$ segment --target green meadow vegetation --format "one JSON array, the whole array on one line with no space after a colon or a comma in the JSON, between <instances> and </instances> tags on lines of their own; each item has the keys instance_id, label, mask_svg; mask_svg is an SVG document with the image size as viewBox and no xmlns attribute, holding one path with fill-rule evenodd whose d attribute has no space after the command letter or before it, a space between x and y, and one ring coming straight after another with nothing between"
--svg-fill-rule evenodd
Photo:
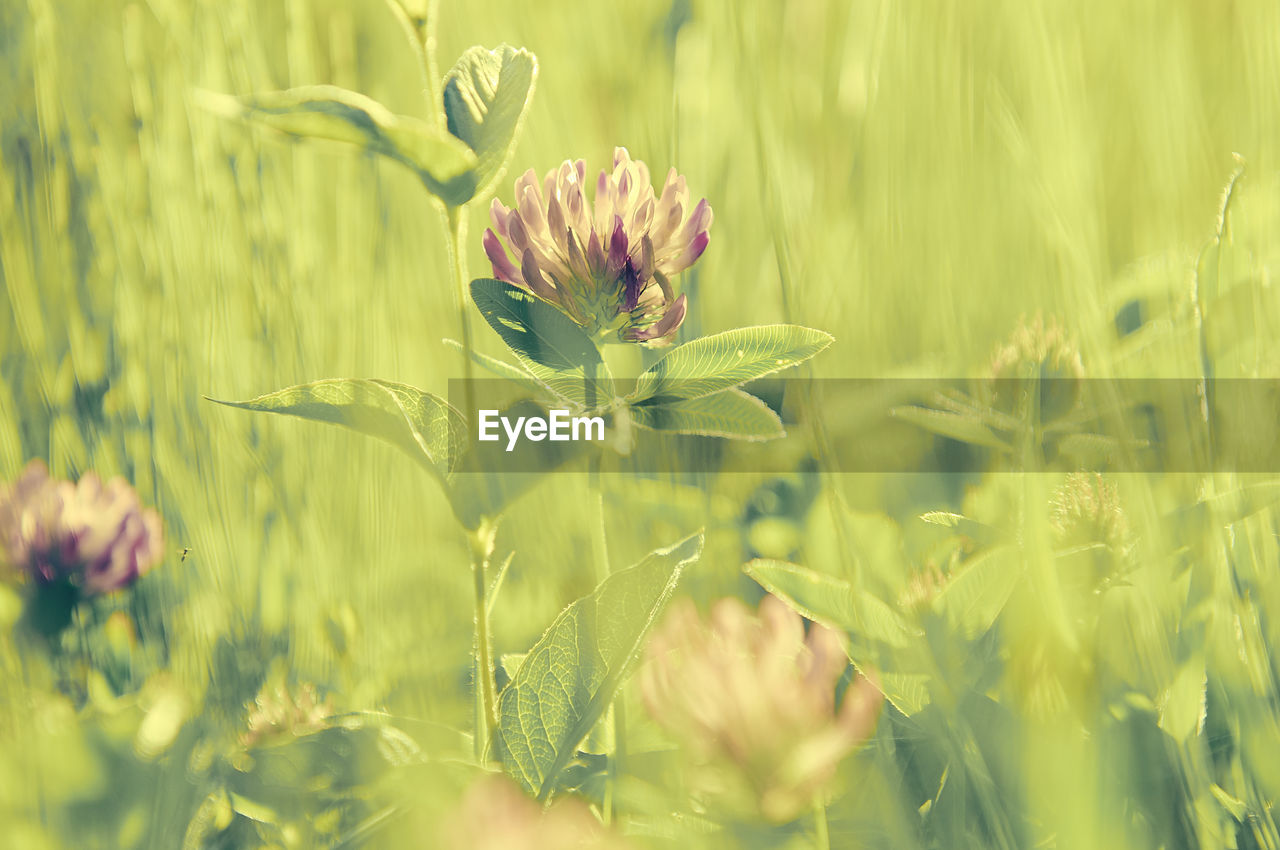
<instances>
[{"instance_id":1,"label":"green meadow vegetation","mask_svg":"<svg viewBox=\"0 0 1280 850\"><path fill-rule=\"evenodd\" d=\"M661 2L0 0L0 846L54 848L1279 848L1280 644L1280 342L1280 170L1280 6L1267 0ZM61 549L51 579L15 541L39 539L45 514L25 509L17 482L35 459L57 480L124 479L163 524L164 557L113 585ZM598 207L597 172L650 182L662 213L668 168L688 183L671 232L596 225L600 255L564 247L545 207L527 208L516 180L580 159ZM557 405L608 417L607 445L527 443L510 457L465 444L478 398L494 391L525 415ZM520 261L525 241L567 258ZM65 508L62 523L117 523Z\"/></svg>"}]
</instances>

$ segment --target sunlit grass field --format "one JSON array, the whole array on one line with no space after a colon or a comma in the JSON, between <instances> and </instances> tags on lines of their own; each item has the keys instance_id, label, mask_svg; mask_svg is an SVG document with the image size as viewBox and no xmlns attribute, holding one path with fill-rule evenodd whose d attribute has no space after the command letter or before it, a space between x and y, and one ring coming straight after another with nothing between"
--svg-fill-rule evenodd
<instances>
[{"instance_id":1,"label":"sunlit grass field","mask_svg":"<svg viewBox=\"0 0 1280 850\"><path fill-rule=\"evenodd\" d=\"M21 638L22 588L0 586L0 846L18 848L437 847L472 776L472 591L467 544L440 489L396 448L343 429L213 405L327 377L387 378L446 396L463 367L445 230L430 198L405 167L332 143L299 141L205 110L201 92L238 94L328 83L369 94L402 115L423 115L423 78L388 5L348 1L0 0L0 482L40 457L58 477L122 475L165 520L166 559L132 589L83 604L56 648ZM498 198L509 205L514 177L583 157L592 176L622 144L659 177L674 165L716 212L709 249L678 284L690 300L680 340L751 325L790 322L828 331L836 340L794 378L982 378L1010 334L1041 317L1062 327L1089 378L1280 378L1280 302L1272 279L1280 257L1280 6L1267 0L1084 2L516 2L443 0L437 33L444 69L470 45L522 45L538 57L537 87ZM1249 466L1112 475L1128 531L1124 573L1071 612L1052 507L1069 465L1034 474L927 472L935 435L873 429L816 383L783 411L791 438L749 449L795 475L755 472L743 448L726 449L725 470L592 478L584 465L550 475L505 512L493 561L511 565L492 612L495 655L524 654L557 614L603 578L598 487L609 563L620 566L704 528L705 548L678 590L704 606L721 597L761 598L742 565L757 556L787 560L846 582L917 619L928 665L923 704L890 691L874 734L840 765L817 813L770 824L719 813L682 788L679 751L628 684L618 699L631 736L609 827L637 847L1280 847L1273 806L1280 793L1280 542L1280 491ZM255 771L236 753L255 697L279 683L312 684L338 713L382 731ZM1002 538L1011 589L992 603L1000 578L971 578L964 601L921 614L900 599L932 569L954 583L984 550L987 531ZM1238 442L1274 446L1275 407L1233 418ZM471 210L466 251L471 277L488 277L484 210ZM902 473L841 473L836 456L902 455ZM502 356L499 337L474 320L477 348ZM897 655L879 648L862 663L892 675ZM963 515L971 526L922 521L928 511ZM570 794L604 810L589 782ZM609 751L599 730L582 749Z\"/></svg>"}]
</instances>

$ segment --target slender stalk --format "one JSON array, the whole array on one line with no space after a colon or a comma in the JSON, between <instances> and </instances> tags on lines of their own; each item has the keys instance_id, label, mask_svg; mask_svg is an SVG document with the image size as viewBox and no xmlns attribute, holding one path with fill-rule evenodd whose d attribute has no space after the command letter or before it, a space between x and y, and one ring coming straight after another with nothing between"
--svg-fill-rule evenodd
<instances>
[{"instance_id":1,"label":"slender stalk","mask_svg":"<svg viewBox=\"0 0 1280 850\"><path fill-rule=\"evenodd\" d=\"M814 797L815 841L816 850L830 850L829 828L825 803L820 794Z\"/></svg>"},{"instance_id":2,"label":"slender stalk","mask_svg":"<svg viewBox=\"0 0 1280 850\"><path fill-rule=\"evenodd\" d=\"M608 711L613 734L613 754L608 763L602 809L602 820L606 826L613 824L615 810L615 793L621 765L625 757L625 709L621 698L615 698ZM598 583L607 579L612 572L609 559L603 491L600 473L600 458L597 454L589 459L588 469L595 510L593 541Z\"/></svg>"},{"instance_id":3,"label":"slender stalk","mask_svg":"<svg viewBox=\"0 0 1280 850\"><path fill-rule=\"evenodd\" d=\"M613 754L608 764L602 809L602 819L605 825L611 825L615 815L617 783L626 754L626 720L624 703L619 695L608 709L609 721L613 734ZM592 491L595 513L593 545L598 583L607 579L612 573L607 537L606 517L601 470L601 456L594 455L589 458L588 465L589 486ZM589 408L596 403L595 394L597 376L596 369L587 369L585 393Z\"/></svg>"},{"instance_id":4,"label":"slender stalk","mask_svg":"<svg viewBox=\"0 0 1280 850\"><path fill-rule=\"evenodd\" d=\"M588 473L594 509L593 548L597 567L596 574L597 583L602 582L612 573L608 549L605 508L600 469L600 456L594 455L588 460Z\"/></svg>"},{"instance_id":5,"label":"slender stalk","mask_svg":"<svg viewBox=\"0 0 1280 850\"><path fill-rule=\"evenodd\" d=\"M475 727L475 755L478 762L484 761L496 724L494 675L487 600L487 564L492 553L496 528L484 522L481 527L469 533L474 592L475 663L474 667L475 687L474 723ZM468 278L465 247L467 224L465 207L446 207L445 218L449 233L449 255L455 286L455 300L461 332L464 357L464 379L463 384L464 414L469 420L476 412L473 359L473 342L468 301Z\"/></svg>"},{"instance_id":6,"label":"slender stalk","mask_svg":"<svg viewBox=\"0 0 1280 850\"><path fill-rule=\"evenodd\" d=\"M428 0L424 16L420 17L411 16L398 0L387 0L387 4L399 22L416 54L424 88L424 96L427 101L427 120L437 130L445 130L441 83L436 56L436 27L438 16L438 0Z\"/></svg>"},{"instance_id":7,"label":"slender stalk","mask_svg":"<svg viewBox=\"0 0 1280 850\"><path fill-rule=\"evenodd\" d=\"M477 762L484 762L496 725L495 695L492 653L489 630L489 621L486 600L486 573L489 560L492 553L496 529L483 523L480 528L469 533L473 576L475 631L475 703L474 707L475 721L474 752Z\"/></svg>"},{"instance_id":8,"label":"slender stalk","mask_svg":"<svg viewBox=\"0 0 1280 850\"><path fill-rule=\"evenodd\" d=\"M449 251L451 265L456 286L455 301L462 340L464 359L463 367L464 385L463 389L465 408L464 413L468 418L476 413L473 357L474 347L469 307L469 283L466 257L467 207L447 207L445 216L449 234Z\"/></svg>"},{"instance_id":9,"label":"slender stalk","mask_svg":"<svg viewBox=\"0 0 1280 850\"><path fill-rule=\"evenodd\" d=\"M419 28L421 35L425 60L426 72L428 78L426 92L429 102L429 110L432 114L432 119L438 129L442 131L446 129L446 124L442 92L442 83L437 60L437 29L439 6L439 0L428 0L425 20L421 24Z\"/></svg>"},{"instance_id":10,"label":"slender stalk","mask_svg":"<svg viewBox=\"0 0 1280 850\"><path fill-rule=\"evenodd\" d=\"M485 521L479 528L468 532L474 593L475 664L474 753L477 763L485 760L496 726L496 699L488 604L486 599L488 563L493 550L496 527ZM449 235L448 249L453 280L455 284L454 295L464 354L464 415L469 418L476 411L473 355L474 347L469 310L468 273L466 256L467 206L445 206L444 217ZM427 121L438 130L445 131L446 125L441 82L436 55L439 0L427 0L424 16L414 18L395 0L387 0L417 52L427 106Z\"/></svg>"}]
</instances>

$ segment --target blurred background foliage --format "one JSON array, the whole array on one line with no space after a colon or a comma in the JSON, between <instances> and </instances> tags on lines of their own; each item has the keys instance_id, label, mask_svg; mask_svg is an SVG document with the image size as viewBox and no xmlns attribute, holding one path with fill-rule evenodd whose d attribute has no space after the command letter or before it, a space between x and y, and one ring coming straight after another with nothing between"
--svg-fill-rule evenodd
<instances>
[{"instance_id":1,"label":"blurred background foliage","mask_svg":"<svg viewBox=\"0 0 1280 850\"><path fill-rule=\"evenodd\" d=\"M460 373L445 244L435 211L409 172L336 146L295 143L201 112L199 89L237 94L327 82L368 93L402 114L421 114L421 84L411 51L384 4L346 1L2 0L0 29L0 480L40 456L61 476L123 474L165 516L169 558L130 594L94 602L50 663L10 634L20 603L0 597L0 817L14 847L178 847L194 817L253 819L253 805L207 795L219 769L250 785L254 768L227 762L255 697L269 681L313 682L344 711L379 710L428 754L461 750L447 728L467 725L471 637L466 546L438 489L396 450L343 431L216 408L201 397L241 398L327 376L384 377L443 394ZM748 324L791 321L831 331L837 342L810 367L813 377L979 376L1024 314L1055 315L1080 349L1089 376L1199 377L1207 357L1218 377L1276 377L1277 148L1280 143L1280 7L1268 0L1089 2L730 2L443 2L439 20L442 65L473 44L526 46L541 59L537 94L507 179L581 156L593 174L621 143L659 175L675 164L716 210L710 250L682 285L691 298L683 339ZM1263 755L1280 747L1276 707L1277 515L1246 476L1147 475L1119 481L1141 562L1110 627L1067 695L1089 719L1015 720L1034 690L1009 649L982 645L1003 663L1001 685L939 663L936 675L955 693L950 715L911 717L888 710L875 743L847 765L830 815L833 846L1278 846L1271 810L1280 776ZM927 564L953 557L922 511L965 512L1053 559L1048 521L1055 478L823 475L806 459L832 441L910 457L935 451L932 438L880 443L850 412L809 401L792 409L796 476L713 475L607 479L610 558L619 565L705 525L709 547L688 586L699 599L752 591L739 566L752 555L789 558L894 599ZM595 585L586 476L558 474L513 507L498 540L498 558L516 553L494 617L498 652L524 652L560 608ZM461 786L451 767L434 766L398 789L415 823L428 824ZM380 721L361 719L336 746L349 770L388 754ZM293 819L324 836L378 823L372 811L333 813L314 801ZM1037 587L1011 596L1005 636L1036 634ZM1214 288L1194 298L1202 247L1222 230L1211 259ZM469 259L473 275L486 270L477 213ZM1222 190L1238 165L1245 163L1222 228ZM1190 717L1155 723L1183 691ZM1092 678L1102 668L1121 670L1112 694ZM263 781L302 789L310 780L285 773ZM933 651L969 645L944 628ZM320 838L281 833L280 843L320 847ZM975 548L972 536L953 545L957 565ZM327 774L338 791L366 780ZM480 347L502 353L487 330Z\"/></svg>"}]
</instances>

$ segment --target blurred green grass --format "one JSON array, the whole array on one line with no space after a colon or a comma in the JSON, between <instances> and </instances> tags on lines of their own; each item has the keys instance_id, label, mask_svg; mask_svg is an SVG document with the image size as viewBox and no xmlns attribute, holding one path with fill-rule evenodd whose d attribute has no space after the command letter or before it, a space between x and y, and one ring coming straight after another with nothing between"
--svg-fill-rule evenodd
<instances>
[{"instance_id":1,"label":"blurred green grass","mask_svg":"<svg viewBox=\"0 0 1280 850\"><path fill-rule=\"evenodd\" d=\"M330 683L350 706L377 704L400 716L465 723L470 635L466 551L441 494L392 448L308 423L256 418L208 405L201 397L240 398L325 376L386 377L444 394L461 363L440 339L457 336L444 242L435 211L407 172L336 147L292 143L202 113L193 100L198 88L238 94L322 82L364 91L404 114L421 113L418 71L394 21L380 3L4 0L0 5L0 267L8 309L0 310L0 479L14 478L27 457L47 457L56 474L123 473L166 518L170 556L139 593L156 616L142 621L143 641L161 641L169 670L196 696L208 689L220 646L270 635L300 678ZM1247 163L1237 220L1242 273L1267 282L1275 257L1280 7L1271 2L771 2L443 3L440 35L442 64L473 43L525 45L542 66L531 113L499 197L509 201L510 177L582 156L593 173L621 143L659 175L675 164L716 211L711 247L691 279L690 335L785 319L828 329L838 341L812 368L819 377L975 374L1023 313L1060 315L1096 374L1194 377L1197 340L1185 306L1198 249L1214 232L1221 191L1240 153ZM522 651L561 607L594 584L584 482L564 476L514 507L499 548L517 552L496 635L500 651ZM617 495L624 504L645 503L634 526L610 525L618 563L707 523L707 588L733 589L743 552L731 520L758 480L733 475L684 494ZM1222 336L1266 340L1277 316L1274 297L1262 296ZM883 510L882 494L905 484L857 477L834 482L857 507ZM1167 331L1118 340L1113 315L1132 299ZM1276 353L1259 341L1232 361L1234 376L1274 375ZM32 720L25 698L6 687L4 736L18 741ZM1152 506L1192 487L1136 482L1132 499ZM479 213L471 225L470 269L485 270ZM357 625L345 648L326 637L348 609ZM34 785L8 789L15 808L33 804ZM249 651L239 664L271 661ZM19 675L12 649L5 676Z\"/></svg>"}]
</instances>

